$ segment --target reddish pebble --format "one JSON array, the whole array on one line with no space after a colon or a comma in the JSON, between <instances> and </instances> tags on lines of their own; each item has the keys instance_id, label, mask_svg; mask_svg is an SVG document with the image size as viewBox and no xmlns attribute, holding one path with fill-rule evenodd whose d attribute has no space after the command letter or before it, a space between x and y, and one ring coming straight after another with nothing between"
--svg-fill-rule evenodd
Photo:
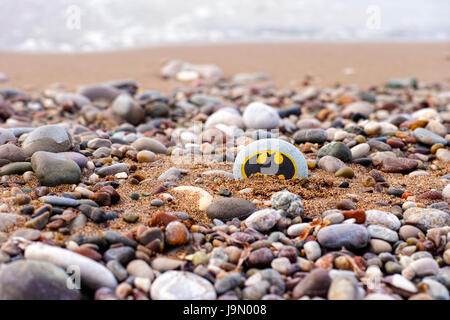
<instances>
[{"instance_id":1,"label":"reddish pebble","mask_svg":"<svg viewBox=\"0 0 450 320\"><path fill-rule=\"evenodd\" d=\"M400 139L392 138L386 141L387 144L394 148L400 148L400 149L404 147L406 145Z\"/></svg>"},{"instance_id":2,"label":"reddish pebble","mask_svg":"<svg viewBox=\"0 0 450 320\"><path fill-rule=\"evenodd\" d=\"M102 259L102 255L93 249L86 247L81 247L76 249L73 251L84 256L92 259L96 261L100 261Z\"/></svg>"},{"instance_id":3,"label":"reddish pebble","mask_svg":"<svg viewBox=\"0 0 450 320\"><path fill-rule=\"evenodd\" d=\"M105 192L109 194L110 194L111 200L111 204L114 204L120 201L120 196L118 192L111 186L105 186L98 191L101 192Z\"/></svg>"},{"instance_id":4,"label":"reddish pebble","mask_svg":"<svg viewBox=\"0 0 450 320\"><path fill-rule=\"evenodd\" d=\"M170 222L177 221L178 219L176 216L172 215L162 212L158 212L153 215L148 224L150 225L148 226L167 226Z\"/></svg>"},{"instance_id":5,"label":"reddish pebble","mask_svg":"<svg viewBox=\"0 0 450 320\"><path fill-rule=\"evenodd\" d=\"M157 187L152 191L152 195L158 194L163 192L167 191L167 188L163 186L159 186Z\"/></svg>"},{"instance_id":6,"label":"reddish pebble","mask_svg":"<svg viewBox=\"0 0 450 320\"><path fill-rule=\"evenodd\" d=\"M111 205L111 196L109 193L105 192L101 192L99 191L89 196L89 199L94 201L101 206L107 206Z\"/></svg>"},{"instance_id":7,"label":"reddish pebble","mask_svg":"<svg viewBox=\"0 0 450 320\"><path fill-rule=\"evenodd\" d=\"M354 218L356 221L356 223L364 223L366 219L366 215L364 210L359 209L357 210L352 210L342 211L342 215L343 214L345 219L349 219Z\"/></svg>"},{"instance_id":8,"label":"reddish pebble","mask_svg":"<svg viewBox=\"0 0 450 320\"><path fill-rule=\"evenodd\" d=\"M186 243L189 239L189 232L185 225L178 221L174 221L170 223L167 226L165 231L166 241L169 245L181 245Z\"/></svg>"},{"instance_id":9,"label":"reddish pebble","mask_svg":"<svg viewBox=\"0 0 450 320\"><path fill-rule=\"evenodd\" d=\"M442 193L434 190L430 190L418 196L419 199L439 200L443 199L442 198Z\"/></svg>"},{"instance_id":10,"label":"reddish pebble","mask_svg":"<svg viewBox=\"0 0 450 320\"><path fill-rule=\"evenodd\" d=\"M51 222L47 224L47 227L50 229L55 230L65 226L66 222L65 221L61 219L57 219L57 220Z\"/></svg>"}]
</instances>

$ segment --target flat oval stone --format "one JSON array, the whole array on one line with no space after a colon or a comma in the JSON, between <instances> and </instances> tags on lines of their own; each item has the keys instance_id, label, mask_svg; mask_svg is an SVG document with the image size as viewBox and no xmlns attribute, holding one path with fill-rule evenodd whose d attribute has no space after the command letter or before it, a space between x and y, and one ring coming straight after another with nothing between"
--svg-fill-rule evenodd
<instances>
[{"instance_id":1,"label":"flat oval stone","mask_svg":"<svg viewBox=\"0 0 450 320\"><path fill-rule=\"evenodd\" d=\"M302 143L306 142L317 143L322 143L326 141L328 136L326 131L322 129L303 129L298 131L293 135L293 139L294 139L296 143Z\"/></svg>"},{"instance_id":2,"label":"flat oval stone","mask_svg":"<svg viewBox=\"0 0 450 320\"><path fill-rule=\"evenodd\" d=\"M260 232L266 232L270 230L278 221L281 217L278 211L270 208L266 208L255 212L250 215L245 221L247 226Z\"/></svg>"},{"instance_id":3,"label":"flat oval stone","mask_svg":"<svg viewBox=\"0 0 450 320\"><path fill-rule=\"evenodd\" d=\"M398 236L397 232L383 226L377 225L368 225L367 229L372 238L375 238L384 240L390 242L394 242L398 241Z\"/></svg>"},{"instance_id":4,"label":"flat oval stone","mask_svg":"<svg viewBox=\"0 0 450 320\"><path fill-rule=\"evenodd\" d=\"M245 199L237 198L220 198L211 203L206 209L207 216L211 219L230 220L236 217L239 218L245 217L253 213L256 209L255 205L251 202Z\"/></svg>"},{"instance_id":5,"label":"flat oval stone","mask_svg":"<svg viewBox=\"0 0 450 320\"><path fill-rule=\"evenodd\" d=\"M124 172L128 173L128 168L126 163L118 163L112 165L100 168L96 173L97 174L102 177L104 177L110 175L114 175L118 173Z\"/></svg>"},{"instance_id":6,"label":"flat oval stone","mask_svg":"<svg viewBox=\"0 0 450 320\"><path fill-rule=\"evenodd\" d=\"M30 133L23 143L22 147L25 153L29 156L33 155L36 151L61 152L66 151L70 149L72 145L72 140L70 136L65 128L59 125L45 125L34 130Z\"/></svg>"},{"instance_id":7,"label":"flat oval stone","mask_svg":"<svg viewBox=\"0 0 450 320\"><path fill-rule=\"evenodd\" d=\"M77 163L63 155L42 151L38 151L33 154L31 161L32 167L41 185L48 186L55 186L63 184L74 184L79 182L81 174L81 170Z\"/></svg>"},{"instance_id":8,"label":"flat oval stone","mask_svg":"<svg viewBox=\"0 0 450 320\"><path fill-rule=\"evenodd\" d=\"M12 162L24 162L26 158L26 155L24 151L15 145L13 144L6 144L0 146L0 159L6 159Z\"/></svg>"},{"instance_id":9,"label":"flat oval stone","mask_svg":"<svg viewBox=\"0 0 450 320\"><path fill-rule=\"evenodd\" d=\"M431 145L439 143L446 145L447 143L446 139L445 139L433 132L423 128L418 128L414 130L414 135L418 141L422 143L422 144Z\"/></svg>"},{"instance_id":10,"label":"flat oval stone","mask_svg":"<svg viewBox=\"0 0 450 320\"><path fill-rule=\"evenodd\" d=\"M139 151L144 150L152 151L153 152L159 154L167 154L167 148L159 141L153 138L143 137L141 137L134 141L131 145Z\"/></svg>"},{"instance_id":11,"label":"flat oval stone","mask_svg":"<svg viewBox=\"0 0 450 320\"><path fill-rule=\"evenodd\" d=\"M352 153L351 151L344 143L340 142L333 142L326 145L319 149L317 156L319 159L325 156L332 156L339 159L344 162L350 162L352 159Z\"/></svg>"},{"instance_id":12,"label":"flat oval stone","mask_svg":"<svg viewBox=\"0 0 450 320\"><path fill-rule=\"evenodd\" d=\"M319 268L312 271L302 280L296 286L293 291L293 298L297 299L304 296L314 297L317 296L326 297L330 286L332 281L328 274L328 270ZM325 228L321 230L325 230Z\"/></svg>"},{"instance_id":13,"label":"flat oval stone","mask_svg":"<svg viewBox=\"0 0 450 320\"><path fill-rule=\"evenodd\" d=\"M4 165L0 169L0 176L7 175L18 174L22 174L27 171L32 171L31 163L29 162L15 162Z\"/></svg>"},{"instance_id":14,"label":"flat oval stone","mask_svg":"<svg viewBox=\"0 0 450 320\"><path fill-rule=\"evenodd\" d=\"M75 207L79 205L79 201L77 200L65 197L51 196L44 196L38 199L42 202L50 204L55 206L68 207Z\"/></svg>"},{"instance_id":15,"label":"flat oval stone","mask_svg":"<svg viewBox=\"0 0 450 320\"><path fill-rule=\"evenodd\" d=\"M404 158L387 158L383 160L382 161L382 165L380 169L381 171L391 173L408 173L416 169L418 165L418 163L416 160Z\"/></svg>"},{"instance_id":16,"label":"flat oval stone","mask_svg":"<svg viewBox=\"0 0 450 320\"><path fill-rule=\"evenodd\" d=\"M345 163L339 159L335 157L331 156L324 156L319 160L318 165L318 167L326 172L335 173L341 169L345 167Z\"/></svg>"},{"instance_id":17,"label":"flat oval stone","mask_svg":"<svg viewBox=\"0 0 450 320\"><path fill-rule=\"evenodd\" d=\"M425 231L432 228L436 228L448 226L450 225L450 216L447 212L436 209L424 208L413 207L406 210L403 215L406 223L414 225Z\"/></svg>"},{"instance_id":18,"label":"flat oval stone","mask_svg":"<svg viewBox=\"0 0 450 320\"><path fill-rule=\"evenodd\" d=\"M40 243L33 243L26 248L24 254L26 259L50 262L66 270L70 267L75 266L79 267L82 284L83 283L90 288L95 289L102 287L108 287L113 288L117 285L117 281L112 273L106 267L91 259L66 249L61 248Z\"/></svg>"},{"instance_id":19,"label":"flat oval stone","mask_svg":"<svg viewBox=\"0 0 450 320\"><path fill-rule=\"evenodd\" d=\"M320 230L317 235L317 238L320 244L325 247L331 249L339 249L342 247L349 249L358 249L362 248L366 246L370 238L369 233L365 227L359 225L353 224L337 224L328 226Z\"/></svg>"},{"instance_id":20,"label":"flat oval stone","mask_svg":"<svg viewBox=\"0 0 450 320\"><path fill-rule=\"evenodd\" d=\"M242 150L238 154L234 163L233 172L235 179L245 179L253 174L282 176L286 179L308 177L308 168L305 157L294 145L279 139L262 139L253 142L248 145Z\"/></svg>"},{"instance_id":21,"label":"flat oval stone","mask_svg":"<svg viewBox=\"0 0 450 320\"><path fill-rule=\"evenodd\" d=\"M65 271L51 263L39 261L27 260L22 259L3 265L0 274L0 300L7 300L80 300L80 294L78 290L71 289L67 286L69 278Z\"/></svg>"},{"instance_id":22,"label":"flat oval stone","mask_svg":"<svg viewBox=\"0 0 450 320\"><path fill-rule=\"evenodd\" d=\"M216 292L212 284L205 279L193 273L185 271L167 271L156 278L151 287L151 298L154 300L216 300Z\"/></svg>"},{"instance_id":23,"label":"flat oval stone","mask_svg":"<svg viewBox=\"0 0 450 320\"><path fill-rule=\"evenodd\" d=\"M121 94L115 98L111 105L111 110L113 112L124 120L134 125L138 124L145 121L145 111L130 95L126 94Z\"/></svg>"},{"instance_id":24,"label":"flat oval stone","mask_svg":"<svg viewBox=\"0 0 450 320\"><path fill-rule=\"evenodd\" d=\"M368 154L370 150L370 145L366 143L361 143L351 148L352 158L353 160L357 159L362 158Z\"/></svg>"}]
</instances>

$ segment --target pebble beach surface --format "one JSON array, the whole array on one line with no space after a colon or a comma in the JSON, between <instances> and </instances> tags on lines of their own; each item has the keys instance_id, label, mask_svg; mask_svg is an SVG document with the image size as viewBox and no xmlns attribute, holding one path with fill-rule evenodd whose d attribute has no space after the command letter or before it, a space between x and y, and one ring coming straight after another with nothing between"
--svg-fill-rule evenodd
<instances>
[{"instance_id":1,"label":"pebble beach surface","mask_svg":"<svg viewBox=\"0 0 450 320\"><path fill-rule=\"evenodd\" d=\"M346 300L416 300L449 299L450 277L450 89L442 83L422 82L416 79L394 80L362 90L355 86L318 87L310 85L307 77L297 90L273 87L267 74L246 73L226 79L218 66L189 64L182 61L168 61L160 75L186 83L168 95L142 87L130 78L83 86L72 93L59 84L30 94L14 89L0 89L0 299L110 299L141 300L181 299L260 300L321 299ZM255 140L278 139L287 142L303 153L308 167L307 177L289 179L274 175L252 175L246 179L234 179L233 166L238 154ZM80 281L67 285L77 275Z\"/></svg>"}]
</instances>

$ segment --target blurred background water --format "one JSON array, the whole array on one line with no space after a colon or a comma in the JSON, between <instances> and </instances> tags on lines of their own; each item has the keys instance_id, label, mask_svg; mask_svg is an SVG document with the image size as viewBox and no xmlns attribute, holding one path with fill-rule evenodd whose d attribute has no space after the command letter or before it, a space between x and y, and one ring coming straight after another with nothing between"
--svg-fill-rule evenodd
<instances>
[{"instance_id":1,"label":"blurred background water","mask_svg":"<svg viewBox=\"0 0 450 320\"><path fill-rule=\"evenodd\" d=\"M121 0L0 0L0 50L67 52L109 50L165 44L284 41L450 41L450 0L348 0L344 1L324 0Z\"/></svg>"}]
</instances>

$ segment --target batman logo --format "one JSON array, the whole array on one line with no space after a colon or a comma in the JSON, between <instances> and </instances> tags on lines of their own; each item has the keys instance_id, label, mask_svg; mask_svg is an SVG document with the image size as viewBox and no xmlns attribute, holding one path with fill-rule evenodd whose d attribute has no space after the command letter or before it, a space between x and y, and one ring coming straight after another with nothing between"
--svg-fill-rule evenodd
<instances>
[{"instance_id":1,"label":"batman logo","mask_svg":"<svg viewBox=\"0 0 450 320\"><path fill-rule=\"evenodd\" d=\"M297 166L290 156L282 152L267 150L259 151L252 154L246 158L241 167L241 172L243 177L247 178L253 174L260 175L272 175L281 176L286 179L290 179L294 178L297 174Z\"/></svg>"}]
</instances>

